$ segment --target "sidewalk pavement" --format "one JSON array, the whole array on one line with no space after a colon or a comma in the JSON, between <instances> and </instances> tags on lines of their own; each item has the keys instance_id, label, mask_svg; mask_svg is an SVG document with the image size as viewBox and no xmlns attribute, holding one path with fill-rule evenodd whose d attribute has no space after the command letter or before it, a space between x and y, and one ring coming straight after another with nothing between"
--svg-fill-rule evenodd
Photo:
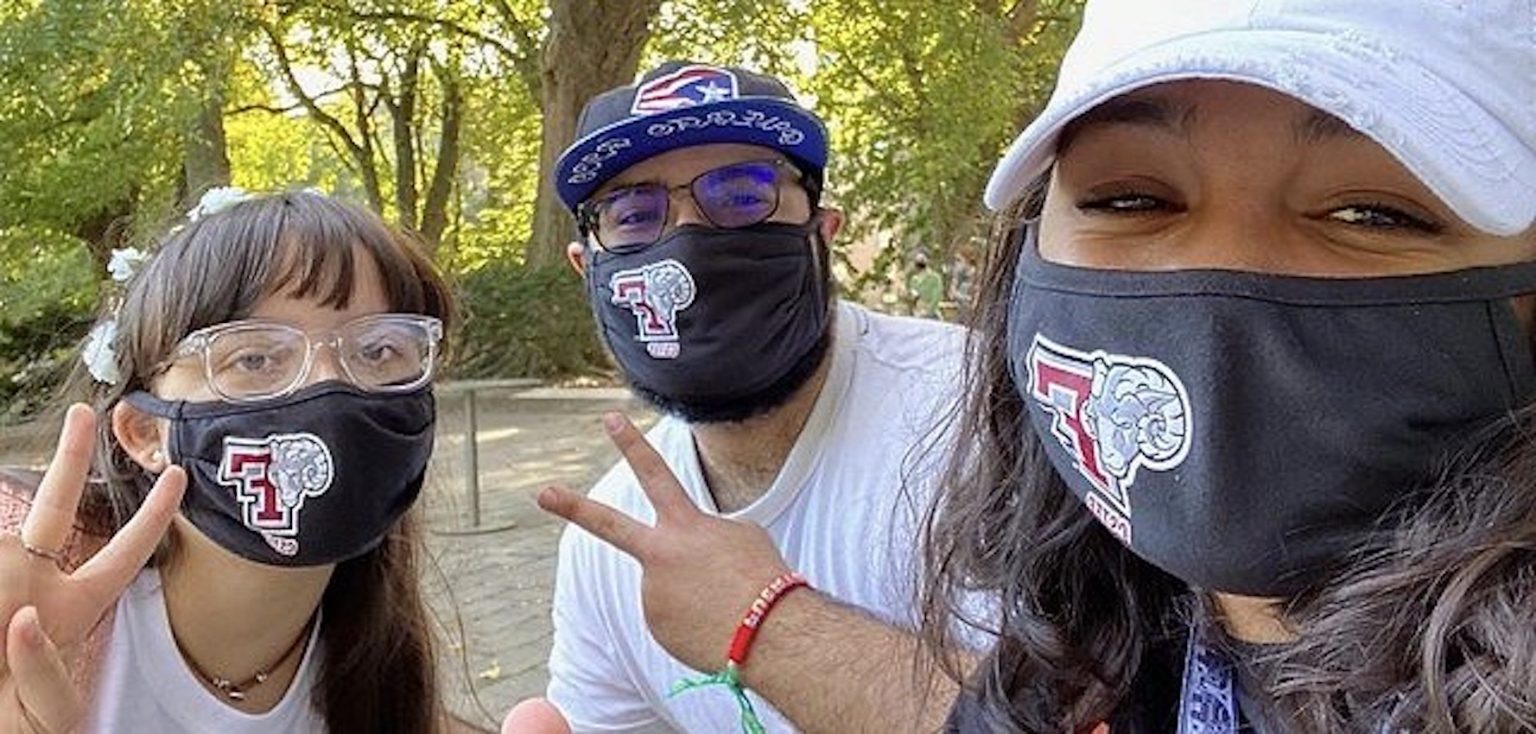
<instances>
[{"instance_id":1,"label":"sidewalk pavement","mask_svg":"<svg viewBox=\"0 0 1536 734\"><path fill-rule=\"evenodd\" d=\"M624 410L643 430L655 423L655 416L623 389L585 388L571 389L543 388L522 393L487 391L477 397L480 481L480 525L469 528L464 469L464 401L452 396L439 402L438 442L425 491L428 552L436 559L423 574L433 612L439 617L444 691L450 710L463 719L496 730L502 717L516 701L543 693L547 680L545 665L551 642L550 604L558 538L565 523L540 511L532 499L541 487L558 482L585 492L620 457L601 427L601 415L610 410Z\"/></svg>"}]
</instances>

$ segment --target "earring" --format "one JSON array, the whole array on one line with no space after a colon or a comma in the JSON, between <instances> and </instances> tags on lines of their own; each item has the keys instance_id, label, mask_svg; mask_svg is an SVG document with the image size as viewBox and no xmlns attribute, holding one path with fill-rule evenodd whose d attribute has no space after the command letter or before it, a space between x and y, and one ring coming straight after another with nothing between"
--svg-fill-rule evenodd
<instances>
[{"instance_id":1,"label":"earring","mask_svg":"<svg viewBox=\"0 0 1536 734\"><path fill-rule=\"evenodd\" d=\"M164 462L164 453L159 449L154 449L149 456L152 463L158 464Z\"/></svg>"}]
</instances>

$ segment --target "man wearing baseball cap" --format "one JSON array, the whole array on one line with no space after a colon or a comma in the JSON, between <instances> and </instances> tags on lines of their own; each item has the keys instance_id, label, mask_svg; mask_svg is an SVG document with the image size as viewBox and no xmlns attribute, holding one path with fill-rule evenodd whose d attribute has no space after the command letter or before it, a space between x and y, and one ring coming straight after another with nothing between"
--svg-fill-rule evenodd
<instances>
[{"instance_id":1,"label":"man wearing baseball cap","mask_svg":"<svg viewBox=\"0 0 1536 734\"><path fill-rule=\"evenodd\" d=\"M557 191L576 216L584 239L569 248L570 261L582 275L603 341L634 391L666 416L644 437L620 415L608 416L607 430L626 457L585 497L553 488L540 495L541 506L575 522L561 538L548 697L573 731L648 731L660 726L687 732L836 730L850 710L903 731L923 719L913 690L912 583L917 525L944 442L933 428L954 398L963 333L949 325L874 314L837 298L828 253L843 216L820 202L828 155L824 125L776 79L742 69L674 60L588 102L579 122L578 138L557 161ZM941 721L951 693L935 696L928 728ZM526 721L552 718L547 705ZM888 689L898 694L888 702L874 692Z\"/></svg>"}]
</instances>

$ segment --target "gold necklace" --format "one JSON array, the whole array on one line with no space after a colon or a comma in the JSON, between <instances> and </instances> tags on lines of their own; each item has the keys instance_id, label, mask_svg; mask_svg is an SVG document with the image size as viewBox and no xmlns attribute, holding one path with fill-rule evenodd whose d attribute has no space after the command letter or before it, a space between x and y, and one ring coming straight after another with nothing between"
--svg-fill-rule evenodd
<instances>
[{"instance_id":1,"label":"gold necklace","mask_svg":"<svg viewBox=\"0 0 1536 734\"><path fill-rule=\"evenodd\" d=\"M234 701L242 701L246 699L248 691L270 679L272 672L283 664L298 650L302 649L309 636L313 615L306 623L292 644L272 663L258 670L248 678L238 682L205 672L185 651L172 632L172 638L183 659L195 673L223 695Z\"/></svg>"}]
</instances>

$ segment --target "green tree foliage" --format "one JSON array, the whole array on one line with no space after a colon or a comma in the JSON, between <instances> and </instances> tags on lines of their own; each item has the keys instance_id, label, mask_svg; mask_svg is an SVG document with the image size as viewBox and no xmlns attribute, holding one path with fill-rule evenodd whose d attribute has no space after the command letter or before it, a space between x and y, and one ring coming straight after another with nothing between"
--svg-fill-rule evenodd
<instances>
[{"instance_id":1,"label":"green tree foliage","mask_svg":"<svg viewBox=\"0 0 1536 734\"><path fill-rule=\"evenodd\" d=\"M981 191L1001 150L1042 106L1051 89L1055 67L1080 18L1082 0L824 0L777 3L725 0L718 2L673 2L663 7L657 35L647 53L649 63L666 58L689 58L746 65L785 77L828 123L833 156L827 184L830 201L848 210L849 226L841 240L849 287L854 293L883 287L913 249L946 256L984 231ZM860 268L846 258L849 245L893 242Z\"/></svg>"},{"instance_id":2,"label":"green tree foliage","mask_svg":"<svg viewBox=\"0 0 1536 734\"><path fill-rule=\"evenodd\" d=\"M128 214L159 213L173 201L180 181L184 139L210 91L222 85L222 78L207 76L224 68L218 56L233 45L229 8L216 0L170 3L147 0L74 0L70 2L10 2L0 18L0 136L7 144L0 147L0 226L31 226L74 235L85 243L98 262L104 262L118 219Z\"/></svg>"},{"instance_id":3,"label":"green tree foliage","mask_svg":"<svg viewBox=\"0 0 1536 734\"><path fill-rule=\"evenodd\" d=\"M76 340L89 321L95 297L95 267L87 251L72 237L40 227L0 228L0 423L37 410L47 399L50 387L65 376Z\"/></svg>"},{"instance_id":4,"label":"green tree foliage","mask_svg":"<svg viewBox=\"0 0 1536 734\"><path fill-rule=\"evenodd\" d=\"M74 0L59 3L28 0L0 6L0 141L0 274L0 420L34 410L48 398L50 386L67 370L71 350L87 328L109 251L141 233L159 228L186 189L188 150L198 142L199 120L210 97L217 98L237 39L230 33L239 7L215 0L193 0L173 4L147 0Z\"/></svg>"},{"instance_id":5,"label":"green tree foliage","mask_svg":"<svg viewBox=\"0 0 1536 734\"><path fill-rule=\"evenodd\" d=\"M88 325L110 248L160 231L206 187L227 181L255 190L311 185L367 204L425 235L439 264L460 284L473 319L460 338L460 375L562 375L602 366L579 280L560 261L572 224L544 180L553 157L570 142L579 105L589 94L632 79L636 69L672 57L751 66L783 77L828 121L834 153L827 198L851 215L841 244L848 287L875 291L891 281L911 250L923 250L940 265L983 228L980 192L1000 150L1045 102L1057 61L1080 17L1079 0L449 0L15 0L0 5L0 199L0 404L15 403L16 384L32 396Z\"/></svg>"},{"instance_id":6,"label":"green tree foliage","mask_svg":"<svg viewBox=\"0 0 1536 734\"><path fill-rule=\"evenodd\" d=\"M460 283L467 304L464 325L458 336L455 359L457 374L480 376L509 375L573 375L608 369L609 362L598 342L585 291L576 275L565 265L527 266L501 259L462 277Z\"/></svg>"},{"instance_id":7,"label":"green tree foliage","mask_svg":"<svg viewBox=\"0 0 1536 734\"><path fill-rule=\"evenodd\" d=\"M819 54L818 67L806 86L833 123L833 146L839 161L834 189L849 212L853 239L883 232L905 249L947 255L985 230L980 195L1000 151L1046 101L1056 65L1078 22L1080 2L961 0L941 4L916 0L826 0L815 3L810 20ZM883 282L895 258L888 257L855 281L855 287Z\"/></svg>"},{"instance_id":8,"label":"green tree foliage","mask_svg":"<svg viewBox=\"0 0 1536 734\"><path fill-rule=\"evenodd\" d=\"M447 229L460 159L466 75L471 73L475 52L465 47L464 36L443 31L441 26L416 20L451 8L405 2L353 3L316 1L273 3L255 17L260 39L252 51L292 104L285 108L266 108L277 115L301 109L361 185L361 194L374 209L389 214L403 226L420 232L430 249L435 250Z\"/></svg>"}]
</instances>

